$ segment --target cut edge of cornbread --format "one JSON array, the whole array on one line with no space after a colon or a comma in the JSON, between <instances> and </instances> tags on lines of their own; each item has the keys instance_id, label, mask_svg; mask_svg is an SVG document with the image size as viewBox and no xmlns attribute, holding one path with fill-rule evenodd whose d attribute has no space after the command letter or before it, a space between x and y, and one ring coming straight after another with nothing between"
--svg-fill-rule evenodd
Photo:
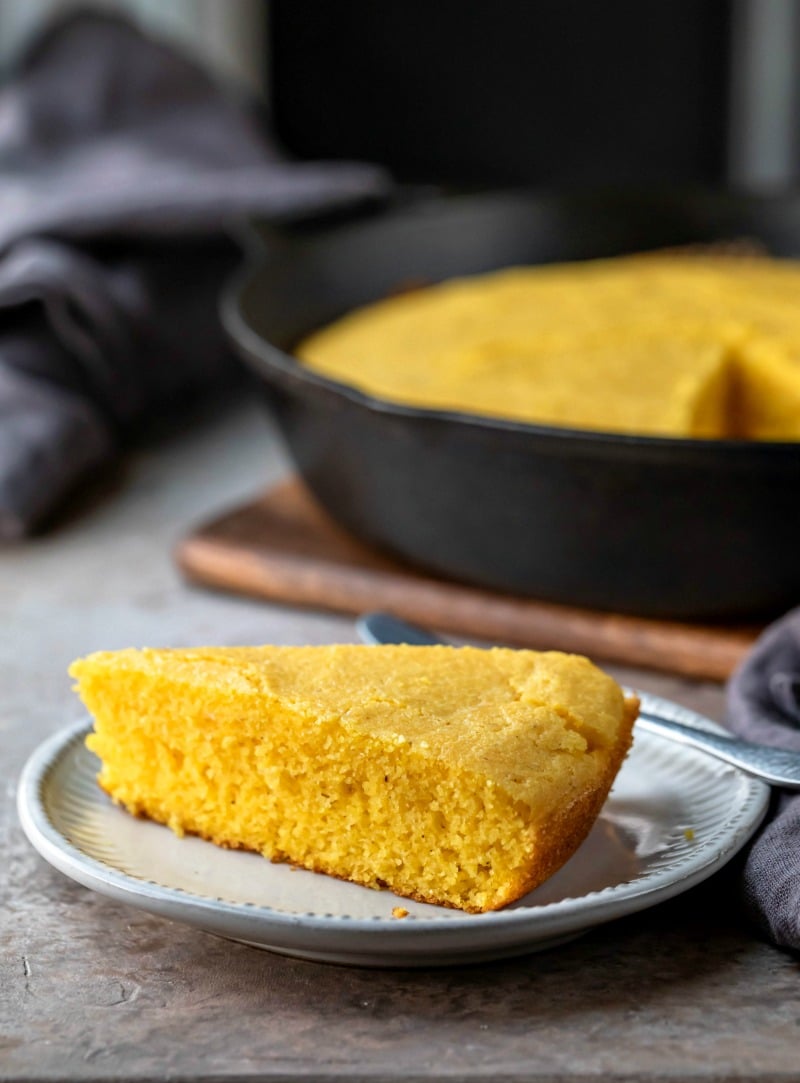
<instances>
[{"instance_id":1,"label":"cut edge of cornbread","mask_svg":"<svg viewBox=\"0 0 800 1083\"><path fill-rule=\"evenodd\" d=\"M584 659L530 652L488 652L462 648L269 648L223 652L226 662L208 675L214 652L112 652L81 659L70 668L97 728L86 742L104 763L98 781L111 798L132 812L226 847L253 850L270 858L426 902L476 912L505 907L543 882L573 854L592 827L630 745L638 703ZM414 699L416 684L391 679L386 651L395 667L418 665L413 681L425 681L419 651L441 678L456 657L467 681L477 664L488 668L486 687L468 693L494 702L473 704L480 727L497 729L470 746L470 712L447 711L439 721L445 732L425 734L418 716L426 692ZM274 695L260 675L259 659L291 660L291 651L305 665L317 658L346 682L348 666L361 665L358 692L364 700L352 718L335 703L330 711L298 700L292 688L280 687ZM527 655L541 668L549 705L528 700L519 659ZM590 704L596 687L599 719L594 727L582 700L571 714L562 692L573 673ZM504 685L494 680L505 662L516 667ZM543 749L529 748L525 764L525 733L543 742ZM536 786L523 773L531 767L542 774ZM363 663L379 669L372 680Z\"/></svg>"},{"instance_id":2,"label":"cut edge of cornbread","mask_svg":"<svg viewBox=\"0 0 800 1083\"><path fill-rule=\"evenodd\" d=\"M796 342L793 348L767 336L753 336L739 345L733 357L731 371L731 435L741 438L759 440L796 440L800 434L800 351Z\"/></svg>"}]
</instances>

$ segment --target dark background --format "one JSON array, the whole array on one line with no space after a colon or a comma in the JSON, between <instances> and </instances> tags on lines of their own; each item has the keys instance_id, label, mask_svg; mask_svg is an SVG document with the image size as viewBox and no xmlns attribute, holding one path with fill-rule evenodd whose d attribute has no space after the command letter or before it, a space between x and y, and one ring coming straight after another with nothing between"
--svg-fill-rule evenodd
<instances>
[{"instance_id":1,"label":"dark background","mask_svg":"<svg viewBox=\"0 0 800 1083\"><path fill-rule=\"evenodd\" d=\"M383 162L402 180L466 186L529 184L550 187L661 183L720 183L724 177L729 129L732 4L719 0L532 0L461 0L348 0L342 3L321 3L317 0L272 0L269 35L269 87L277 133L290 151L305 158L350 157Z\"/></svg>"}]
</instances>

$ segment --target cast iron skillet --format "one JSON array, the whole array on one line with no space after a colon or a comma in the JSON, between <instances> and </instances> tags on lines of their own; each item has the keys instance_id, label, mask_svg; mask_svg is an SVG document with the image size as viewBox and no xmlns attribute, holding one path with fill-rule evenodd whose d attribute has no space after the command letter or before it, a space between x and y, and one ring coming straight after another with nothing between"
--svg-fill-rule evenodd
<instances>
[{"instance_id":1,"label":"cast iron skillet","mask_svg":"<svg viewBox=\"0 0 800 1083\"><path fill-rule=\"evenodd\" d=\"M297 466L315 496L341 524L360 537L439 575L519 595L620 612L670 618L743 618L780 611L800 601L800 444L639 437L576 431L396 405L370 397L307 370L287 352L305 333L409 283L434 281L511 265L587 258L688 243L748 238L760 241L776 256L800 256L800 197L758 199L702 193L547 197L516 194L440 199L358 222L277 240L240 274L223 301L223 318L229 334L269 396Z\"/></svg>"}]
</instances>

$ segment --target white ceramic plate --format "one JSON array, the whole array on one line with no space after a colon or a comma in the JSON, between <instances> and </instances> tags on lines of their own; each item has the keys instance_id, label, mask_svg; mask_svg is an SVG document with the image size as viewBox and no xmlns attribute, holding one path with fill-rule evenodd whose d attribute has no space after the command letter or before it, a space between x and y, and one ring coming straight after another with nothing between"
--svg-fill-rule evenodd
<instances>
[{"instance_id":1,"label":"white ceramic plate","mask_svg":"<svg viewBox=\"0 0 800 1083\"><path fill-rule=\"evenodd\" d=\"M32 755L19 782L18 805L22 825L31 843L50 864L82 884L115 899L207 931L279 952L316 960L371 966L424 966L477 961L535 951L571 938L598 924L649 907L700 883L727 862L752 835L766 811L769 787L704 754L645 731L637 731L634 746L589 837L569 862L544 885L503 911L475 916L414 902L264 860L258 855L221 849L198 838L177 839L166 827L133 818L113 804L95 783L98 761L83 743L92 723L85 721L53 736ZM644 709L688 724L719 730L705 718L660 698L642 695ZM402 920L391 915L394 906L405 906L410 915Z\"/></svg>"}]
</instances>

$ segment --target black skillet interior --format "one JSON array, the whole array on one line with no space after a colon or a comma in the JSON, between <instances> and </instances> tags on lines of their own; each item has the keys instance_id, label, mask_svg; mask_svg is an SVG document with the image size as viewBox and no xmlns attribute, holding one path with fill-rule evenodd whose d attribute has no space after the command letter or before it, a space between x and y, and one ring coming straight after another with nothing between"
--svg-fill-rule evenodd
<instances>
[{"instance_id":1,"label":"black skillet interior","mask_svg":"<svg viewBox=\"0 0 800 1083\"><path fill-rule=\"evenodd\" d=\"M514 265L592 258L663 247L734 240L755 241L777 256L800 256L800 197L762 198L696 192L543 196L520 193L438 199L359 222L269 238L263 254L238 277L223 301L224 322L239 351L264 385L299 470L312 491L333 516L358 536L437 574L507 592L564 603L650 616L713 619L752 617L778 611L800 601L800 561L796 559L800 511L800 445L658 439L572 431L399 406L376 400L309 372L287 352L301 337L345 312L407 286Z\"/></svg>"}]
</instances>

